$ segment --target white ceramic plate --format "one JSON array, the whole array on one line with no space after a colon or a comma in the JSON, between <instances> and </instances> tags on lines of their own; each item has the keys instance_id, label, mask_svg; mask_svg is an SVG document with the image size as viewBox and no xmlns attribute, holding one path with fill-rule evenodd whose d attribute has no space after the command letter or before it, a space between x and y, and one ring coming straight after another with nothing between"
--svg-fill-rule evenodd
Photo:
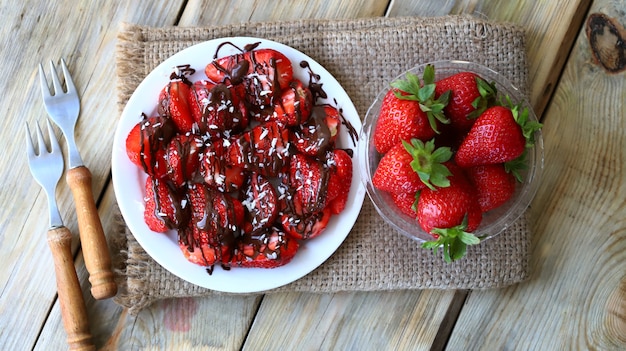
<instances>
[{"instance_id":1,"label":"white ceramic plate","mask_svg":"<svg viewBox=\"0 0 626 351\"><path fill-rule=\"evenodd\" d=\"M310 57L286 45L263 39L247 37L234 37L207 41L188 48L177 53L163 62L145 78L130 98L123 112L115 135L112 156L112 174L115 193L120 210L129 228L144 250L157 262L175 275L196 285L223 292L243 293L264 291L290 283L308 274L329 258L338 248L351 230L361 209L365 193L360 177L356 148L346 128L342 128L337 147L354 149L353 176L347 208L339 215L332 217L325 231L318 237L303 243L294 259L286 265L274 269L234 268L228 271L216 266L212 274L208 274L205 268L188 262L178 247L176 231L163 234L151 231L143 221L145 173L127 159L125 147L126 137L135 124L140 121L142 112L148 115L156 114L158 94L167 83L174 66L188 64L197 71L194 75L189 76L190 80L205 79L204 68L212 59L219 44L228 41L242 48L247 44L261 42L258 48L273 48L285 54L292 62L295 77L308 84L310 74L298 64L304 60L308 62L313 72L319 74L328 98L317 102L335 105L333 99L337 101L337 107L343 110L343 115L358 133L361 128L360 118L348 95L332 75ZM231 45L225 45L220 50L219 57L239 53Z\"/></svg>"}]
</instances>

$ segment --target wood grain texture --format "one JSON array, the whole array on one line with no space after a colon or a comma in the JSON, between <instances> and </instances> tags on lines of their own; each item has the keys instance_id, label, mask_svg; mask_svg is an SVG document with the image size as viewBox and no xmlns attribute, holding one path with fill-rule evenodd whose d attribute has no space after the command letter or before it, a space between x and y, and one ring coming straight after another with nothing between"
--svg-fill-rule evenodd
<instances>
[{"instance_id":1,"label":"wood grain texture","mask_svg":"<svg viewBox=\"0 0 626 351\"><path fill-rule=\"evenodd\" d=\"M535 219L531 279L528 283L500 291L472 292L469 297L455 328L449 345L450 349L588 350L626 350L626 211L624 177L626 168L626 117L622 104L626 99L626 81L623 74L609 74L593 62L584 27L578 34L576 43L546 115L544 129L546 167L541 186L532 206L532 214ZM601 12L626 24L622 5L611 1L596 1L590 12Z\"/></svg>"},{"instance_id":2,"label":"wood grain texture","mask_svg":"<svg viewBox=\"0 0 626 351\"><path fill-rule=\"evenodd\" d=\"M351 1L330 0L326 1L318 0L313 1L307 0L255 0L211 1L189 0L180 20L179 26L202 25L218 25L235 23L306 19L321 19L362 18L379 16L383 15L388 1L371 0Z\"/></svg>"},{"instance_id":3,"label":"wood grain texture","mask_svg":"<svg viewBox=\"0 0 626 351\"><path fill-rule=\"evenodd\" d=\"M173 22L182 2L160 3L158 7L140 3L75 1L42 2L27 0L4 2L1 6L4 20L0 28L0 42L3 48L12 48L0 52L3 71L15 78L6 81L0 101L6 114L3 120L2 138L6 157L2 157L0 173L3 184L0 199L4 205L0 216L0 256L4 262L0 274L0 310L2 314L0 321L0 350L31 349L35 343L56 297L56 288L51 255L46 243L47 205L44 195L29 173L25 159L23 136L24 122L41 121L45 116L37 74L37 64L51 60L66 59L79 93L82 97L81 114L77 125L76 138L85 163L92 171L94 192L99 195L110 173L111 142L116 125L115 79L111 79L114 68L114 47L117 28L122 21L132 21L156 25ZM57 189L61 215L70 231L77 233L76 216L71 194L66 182L62 179ZM72 251L76 251L78 241L75 234ZM61 144L65 152L65 145L62 139Z\"/></svg>"},{"instance_id":4,"label":"wood grain texture","mask_svg":"<svg viewBox=\"0 0 626 351\"><path fill-rule=\"evenodd\" d=\"M470 14L496 21L506 21L523 25L527 31L527 50L529 61L530 101L534 108L537 115L541 116L555 88L570 47L574 41L591 0L560 1L506 1L492 0L478 1L474 0L418 1L403 0L393 1L389 9L389 15L398 16L411 14L424 15Z\"/></svg>"},{"instance_id":5,"label":"wood grain texture","mask_svg":"<svg viewBox=\"0 0 626 351\"><path fill-rule=\"evenodd\" d=\"M454 297L454 291L430 291L363 292L327 294L293 293L266 295L245 344L245 350L430 350L440 324L445 317L448 306Z\"/></svg>"}]
</instances>

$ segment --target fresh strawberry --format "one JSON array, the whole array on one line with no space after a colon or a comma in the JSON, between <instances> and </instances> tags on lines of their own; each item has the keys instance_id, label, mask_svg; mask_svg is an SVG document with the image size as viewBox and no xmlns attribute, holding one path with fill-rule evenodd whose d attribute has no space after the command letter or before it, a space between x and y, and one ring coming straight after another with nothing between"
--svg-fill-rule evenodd
<instances>
[{"instance_id":1,"label":"fresh strawberry","mask_svg":"<svg viewBox=\"0 0 626 351\"><path fill-rule=\"evenodd\" d=\"M299 152L312 156L318 156L323 154L334 146L336 140L341 126L341 119L339 110L332 106L328 105L314 107L310 118L304 123L295 128L292 137L293 143Z\"/></svg>"},{"instance_id":2,"label":"fresh strawberry","mask_svg":"<svg viewBox=\"0 0 626 351\"><path fill-rule=\"evenodd\" d=\"M168 182L153 178L149 176L146 180L145 187L145 198L144 221L151 230L162 233L171 229L175 229L187 222L191 211L187 205L186 194L177 192Z\"/></svg>"},{"instance_id":3,"label":"fresh strawberry","mask_svg":"<svg viewBox=\"0 0 626 351\"><path fill-rule=\"evenodd\" d=\"M237 243L231 259L222 261L223 265L229 267L270 268L282 266L290 262L297 253L299 245L297 241L291 238L284 232L280 229L273 227L269 227L250 233L244 233Z\"/></svg>"},{"instance_id":4,"label":"fresh strawberry","mask_svg":"<svg viewBox=\"0 0 626 351\"><path fill-rule=\"evenodd\" d=\"M176 133L174 124L170 119L160 116L148 117L144 115L141 121L133 127L126 139L126 149L128 157L132 162L140 167L149 175L158 179L164 177L167 173L167 167L164 156L167 145Z\"/></svg>"},{"instance_id":5,"label":"fresh strawberry","mask_svg":"<svg viewBox=\"0 0 626 351\"><path fill-rule=\"evenodd\" d=\"M256 231L260 229L272 226L277 218L278 210L278 197L275 189L269 180L260 174L253 172L249 177L242 190L243 197L242 202L246 210L246 218L251 227L248 231Z\"/></svg>"},{"instance_id":6,"label":"fresh strawberry","mask_svg":"<svg viewBox=\"0 0 626 351\"><path fill-rule=\"evenodd\" d=\"M339 214L344 210L348 200L350 188L352 183L352 159L349 153L342 149L335 149L331 152L329 152L327 164L330 174L328 178L327 201L327 205L331 211L332 214Z\"/></svg>"},{"instance_id":7,"label":"fresh strawberry","mask_svg":"<svg viewBox=\"0 0 626 351\"><path fill-rule=\"evenodd\" d=\"M400 193L391 194L392 199L395 205L399 208L401 212L414 219L416 219L417 215L416 211L417 203L417 193L404 192Z\"/></svg>"},{"instance_id":8,"label":"fresh strawberry","mask_svg":"<svg viewBox=\"0 0 626 351\"><path fill-rule=\"evenodd\" d=\"M242 234L240 226L244 221L244 209L242 203L227 194L215 190L204 184L197 183L189 187L189 197L191 204L192 214L189 229L179 231L179 244L188 260L194 263L204 266L211 266L217 262L224 260L230 260L232 251L235 247L237 238Z\"/></svg>"},{"instance_id":9,"label":"fresh strawberry","mask_svg":"<svg viewBox=\"0 0 626 351\"><path fill-rule=\"evenodd\" d=\"M250 130L243 133L228 146L227 156L228 160L232 166L237 166L250 171L257 171L263 175L272 177L283 171L288 162L289 156L289 130L281 126L276 122L268 122L256 126Z\"/></svg>"},{"instance_id":10,"label":"fresh strawberry","mask_svg":"<svg viewBox=\"0 0 626 351\"><path fill-rule=\"evenodd\" d=\"M516 181L514 175L506 171L503 164L495 164L491 165L485 165L470 167L464 170L476 189L478 197L478 201L482 212L485 212L497 208L509 200L515 194Z\"/></svg>"},{"instance_id":11,"label":"fresh strawberry","mask_svg":"<svg viewBox=\"0 0 626 351\"><path fill-rule=\"evenodd\" d=\"M186 182L195 178L195 174L200 164L200 159L204 144L202 140L199 136L191 134L178 134L172 139L168 145L167 151L165 159L167 164L168 175L172 182L177 187L182 187Z\"/></svg>"},{"instance_id":12,"label":"fresh strawberry","mask_svg":"<svg viewBox=\"0 0 626 351\"><path fill-rule=\"evenodd\" d=\"M449 148L443 147L435 149L434 141L432 140L425 143L418 139L413 139L410 144L404 141L397 144L382 157L372 178L372 184L378 189L392 193L414 193L426 187L445 186L448 184L447 177L451 174L443 163L449 160L452 155Z\"/></svg>"},{"instance_id":13,"label":"fresh strawberry","mask_svg":"<svg viewBox=\"0 0 626 351\"><path fill-rule=\"evenodd\" d=\"M477 117L489 107L494 105L497 91L495 85L489 83L476 74L471 72L460 72L437 81L435 92L436 96L440 96L450 90L450 98L447 105L444 109L445 114L450 120L453 127L460 131L467 131L472 125Z\"/></svg>"},{"instance_id":14,"label":"fresh strawberry","mask_svg":"<svg viewBox=\"0 0 626 351\"><path fill-rule=\"evenodd\" d=\"M239 96L236 87L229 87L224 84L214 84L205 80L198 80L191 86L189 99L192 116L201 134L207 133L212 138L228 135L233 131L237 132L243 130L248 124L248 112L245 104Z\"/></svg>"},{"instance_id":15,"label":"fresh strawberry","mask_svg":"<svg viewBox=\"0 0 626 351\"><path fill-rule=\"evenodd\" d=\"M488 109L482 114L477 119L460 146L455 156L455 162L462 167L466 167L478 165L493 164L506 162L517 158L524 152L526 145L526 139L523 133L522 127L517 123L511 109L503 106L495 106Z\"/></svg>"},{"instance_id":16,"label":"fresh strawberry","mask_svg":"<svg viewBox=\"0 0 626 351\"><path fill-rule=\"evenodd\" d=\"M482 215L474 188L466 177L461 169L448 162L447 166L452 172L449 186L434 189L426 188L420 192L417 207L417 220L422 229L433 236L436 240L425 242L422 247L432 249L436 252L440 246L443 250L445 262L449 262L464 257L466 250L466 246L479 243L480 239L470 233L477 229L482 219Z\"/></svg>"},{"instance_id":17,"label":"fresh strawberry","mask_svg":"<svg viewBox=\"0 0 626 351\"><path fill-rule=\"evenodd\" d=\"M228 148L231 144L228 139L217 139L207 142L201 161L202 168L201 173L206 184L215 188L223 192L232 192L240 189L245 181L245 175L243 167L239 165L231 165L226 156Z\"/></svg>"},{"instance_id":18,"label":"fresh strawberry","mask_svg":"<svg viewBox=\"0 0 626 351\"><path fill-rule=\"evenodd\" d=\"M161 115L171 118L181 133L192 132L194 125L194 121L191 112L189 101L190 86L186 80L172 80L162 89L159 98L158 112Z\"/></svg>"},{"instance_id":19,"label":"fresh strawberry","mask_svg":"<svg viewBox=\"0 0 626 351\"><path fill-rule=\"evenodd\" d=\"M285 213L281 215L281 221L282 227L289 236L298 240L303 240L315 238L322 233L327 226L328 222L332 215L330 208L326 207L324 209L317 211L300 215L295 213Z\"/></svg>"},{"instance_id":20,"label":"fresh strawberry","mask_svg":"<svg viewBox=\"0 0 626 351\"><path fill-rule=\"evenodd\" d=\"M416 75L408 73L405 80L399 80L392 83L392 89L388 91L382 101L377 123L374 131L373 142L376 149L379 153L384 154L401 141L416 138L424 141L432 138L438 131L437 123L450 123L442 112L447 103L448 94L444 94L436 100L435 95L434 70L433 66L427 65L423 75L423 83Z\"/></svg>"}]
</instances>

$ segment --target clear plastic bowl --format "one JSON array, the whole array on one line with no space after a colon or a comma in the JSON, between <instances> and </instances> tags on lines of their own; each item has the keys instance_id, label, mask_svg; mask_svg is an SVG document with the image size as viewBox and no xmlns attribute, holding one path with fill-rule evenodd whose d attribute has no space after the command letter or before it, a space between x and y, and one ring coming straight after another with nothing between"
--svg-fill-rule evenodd
<instances>
[{"instance_id":1,"label":"clear plastic bowl","mask_svg":"<svg viewBox=\"0 0 626 351\"><path fill-rule=\"evenodd\" d=\"M376 209L383 219L400 233L419 242L433 240L432 236L421 229L416 219L408 216L399 211L388 193L376 189L372 183L372 177L382 156L376 150L373 144L373 136L382 100L389 87L380 92L366 114L360 134L358 149L362 180L369 196ZM485 239L491 238L501 233L516 221L526 210L536 193L543 168L543 141L541 131L537 131L535 135L535 146L529 150L526 158L527 169L521 172L524 182L517 185L515 194L508 202L499 207L484 214L481 224L473 233ZM505 77L493 70L480 64L462 61L437 61L420 65L408 71L417 75L421 78L424 69L429 63L435 67L435 81L462 71L468 71L476 73L488 82L495 82L499 96L508 95L515 104L520 103L529 109L529 119L538 120L531 107L519 89L512 85ZM408 72L404 72L393 80L403 79Z\"/></svg>"}]
</instances>

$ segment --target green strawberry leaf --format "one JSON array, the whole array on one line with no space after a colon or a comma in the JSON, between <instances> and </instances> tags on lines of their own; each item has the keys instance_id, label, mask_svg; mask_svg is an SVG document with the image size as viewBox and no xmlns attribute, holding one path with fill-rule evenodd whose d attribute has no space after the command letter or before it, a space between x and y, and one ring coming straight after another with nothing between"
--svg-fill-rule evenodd
<instances>
[{"instance_id":1,"label":"green strawberry leaf","mask_svg":"<svg viewBox=\"0 0 626 351\"><path fill-rule=\"evenodd\" d=\"M413 159L410 164L412 168L418 175L423 183L428 187L433 190L437 187L447 187L450 183L448 179L451 173L447 167L443 163L449 161L452 157L452 152L449 147L445 147L435 148L434 139L425 143L416 138L410 140L410 143L406 141L402 141L405 150L411 155Z\"/></svg>"},{"instance_id":2,"label":"green strawberry leaf","mask_svg":"<svg viewBox=\"0 0 626 351\"><path fill-rule=\"evenodd\" d=\"M527 169L528 166L526 161L527 151L525 150L520 156L513 160L504 163L504 167L506 172L513 174L517 181L521 183L523 182L523 178L521 174L523 170Z\"/></svg>"},{"instance_id":3,"label":"green strawberry leaf","mask_svg":"<svg viewBox=\"0 0 626 351\"><path fill-rule=\"evenodd\" d=\"M469 114L468 113L467 119L473 119L477 118L486 110L497 103L496 99L497 95L497 89L495 85L495 82L489 83L480 77L476 76L476 80L477 88L479 92L480 96L475 99L472 103L472 107L476 109Z\"/></svg>"},{"instance_id":4,"label":"green strawberry leaf","mask_svg":"<svg viewBox=\"0 0 626 351\"><path fill-rule=\"evenodd\" d=\"M405 79L399 79L389 84L395 89L394 94L398 99L419 101L421 110L426 113L430 127L439 135L437 123L449 124L450 120L444 115L443 110L448 103L450 98L450 92L443 93L438 99L435 99L435 70L433 65L427 65L424 70L421 83L417 75L410 72L407 73Z\"/></svg>"},{"instance_id":5,"label":"green strawberry leaf","mask_svg":"<svg viewBox=\"0 0 626 351\"><path fill-rule=\"evenodd\" d=\"M460 225L449 228L436 228L432 229L432 234L436 236L436 240L424 242L421 247L423 248L432 250L434 254L437 254L439 248L442 248L444 261L450 263L459 259L466 255L467 247L469 245L476 245L480 243L482 239L466 231L468 219L466 215Z\"/></svg>"}]
</instances>

